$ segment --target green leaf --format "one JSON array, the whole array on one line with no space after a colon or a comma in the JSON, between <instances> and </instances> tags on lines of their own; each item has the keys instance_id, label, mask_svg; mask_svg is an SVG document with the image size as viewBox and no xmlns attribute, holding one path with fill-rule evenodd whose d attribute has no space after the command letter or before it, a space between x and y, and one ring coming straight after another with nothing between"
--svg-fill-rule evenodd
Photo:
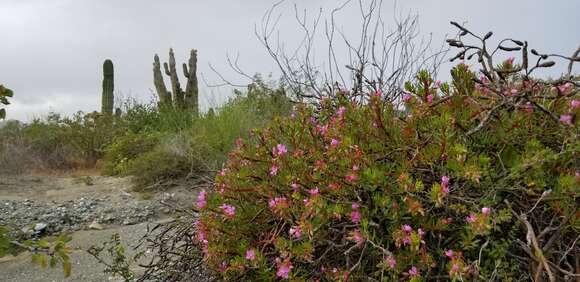
<instances>
[{"instance_id":1,"label":"green leaf","mask_svg":"<svg viewBox=\"0 0 580 282\"><path fill-rule=\"evenodd\" d=\"M64 261L63 264L63 269L64 275L65 277L69 277L71 274L71 263L68 261Z\"/></svg>"}]
</instances>

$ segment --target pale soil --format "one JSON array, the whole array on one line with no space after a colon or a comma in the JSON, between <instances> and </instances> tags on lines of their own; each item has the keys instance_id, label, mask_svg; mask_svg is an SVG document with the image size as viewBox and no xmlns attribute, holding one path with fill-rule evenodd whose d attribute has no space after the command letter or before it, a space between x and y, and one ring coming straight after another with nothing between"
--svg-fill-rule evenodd
<instances>
[{"instance_id":1,"label":"pale soil","mask_svg":"<svg viewBox=\"0 0 580 282\"><path fill-rule=\"evenodd\" d=\"M72 277L65 279L60 268L43 270L38 266L30 265L30 253L23 253L16 257L10 257L0 258L0 281L123 281L102 272L103 266L99 265L86 251L91 245L97 245L107 240L115 233L119 233L126 247L131 246L144 234L147 225L168 218L172 212L159 203L161 200L184 207L192 203L195 193L193 188L184 186L172 188L166 191L147 195L131 192L130 179L98 176L81 177L59 176L0 176L0 205L9 201L24 202L28 200L40 205L55 205L70 201L75 202L85 199L100 199L97 205L106 205L106 211L110 210L113 215L123 215L128 206L148 205L154 207L155 213L143 222L120 224L115 220L113 224L103 223L104 230L88 230L89 221L80 229L85 229L73 233L70 245L79 249L70 256L73 263ZM129 253L131 248L127 247Z\"/></svg>"}]
</instances>

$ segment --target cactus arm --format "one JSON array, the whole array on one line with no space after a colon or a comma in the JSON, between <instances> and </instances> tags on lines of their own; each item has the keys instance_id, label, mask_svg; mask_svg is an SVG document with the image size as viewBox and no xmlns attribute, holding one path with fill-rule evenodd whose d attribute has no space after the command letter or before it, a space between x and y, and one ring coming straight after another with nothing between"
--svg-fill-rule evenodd
<instances>
[{"instance_id":1,"label":"cactus arm","mask_svg":"<svg viewBox=\"0 0 580 282\"><path fill-rule=\"evenodd\" d=\"M189 72L187 66L187 64L185 63L183 63L183 72L185 77L188 78L189 78ZM187 89L186 92L187 94Z\"/></svg>"},{"instance_id":2,"label":"cactus arm","mask_svg":"<svg viewBox=\"0 0 580 282\"><path fill-rule=\"evenodd\" d=\"M165 73L167 76L171 76L171 73L168 66L167 62L164 62L163 66L164 66Z\"/></svg>"}]
</instances>

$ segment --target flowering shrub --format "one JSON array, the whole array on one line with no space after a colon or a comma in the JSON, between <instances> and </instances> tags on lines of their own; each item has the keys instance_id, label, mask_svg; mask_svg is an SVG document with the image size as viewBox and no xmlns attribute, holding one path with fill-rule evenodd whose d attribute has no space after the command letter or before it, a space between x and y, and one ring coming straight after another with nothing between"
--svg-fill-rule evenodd
<instances>
[{"instance_id":1,"label":"flowering shrub","mask_svg":"<svg viewBox=\"0 0 580 282\"><path fill-rule=\"evenodd\" d=\"M499 91L473 73L464 62L452 69L453 80L451 84L434 81L426 72L420 72L414 82L407 83L402 107L385 102L380 93L370 93L366 103L351 102L343 92L333 100L323 100L318 108L300 105L291 117L276 120L270 127L254 131L251 140L238 140L224 168L216 177L215 191L202 191L197 202L201 215L195 223L197 230L194 240L202 248L206 264L229 280L271 281L276 279L334 281L378 279L382 281L439 279L462 280L478 279L489 280L527 279L529 272L554 278L575 272L566 269L579 254L573 242L580 230L580 220L577 208L580 177L578 154L579 143L577 119L580 111L577 88L570 82L553 86L512 76L503 82ZM508 60L498 67L508 69L516 63Z\"/></svg>"}]
</instances>

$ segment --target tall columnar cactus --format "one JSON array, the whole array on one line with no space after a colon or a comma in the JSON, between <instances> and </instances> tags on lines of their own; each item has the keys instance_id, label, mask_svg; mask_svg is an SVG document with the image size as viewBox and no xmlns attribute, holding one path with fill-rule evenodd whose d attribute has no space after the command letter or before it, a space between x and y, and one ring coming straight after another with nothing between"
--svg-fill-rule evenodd
<instances>
[{"instance_id":1,"label":"tall columnar cactus","mask_svg":"<svg viewBox=\"0 0 580 282\"><path fill-rule=\"evenodd\" d=\"M185 102L187 106L197 113L198 111L198 95L199 91L198 91L197 68L197 50L193 49L190 52L190 58L188 64L183 63L183 67L184 75L187 79L185 94ZM189 63L189 68L187 67Z\"/></svg>"},{"instance_id":2,"label":"tall columnar cactus","mask_svg":"<svg viewBox=\"0 0 580 282\"><path fill-rule=\"evenodd\" d=\"M110 115L113 113L114 101L114 93L113 95L114 87L114 69L113 64L111 60L108 59L104 61L103 68L102 96L102 104L101 113Z\"/></svg>"},{"instance_id":3,"label":"tall columnar cactus","mask_svg":"<svg viewBox=\"0 0 580 282\"><path fill-rule=\"evenodd\" d=\"M169 53L169 62L163 64L165 73L170 79L172 88L172 92L169 92L166 87L162 76L159 57L155 54L153 66L154 82L161 105L169 105L179 109L188 109L198 113L198 92L199 94L197 75L197 50L191 50L188 64L183 63L183 72L187 80L185 93L180 85L177 70L175 56L172 48Z\"/></svg>"}]
</instances>

